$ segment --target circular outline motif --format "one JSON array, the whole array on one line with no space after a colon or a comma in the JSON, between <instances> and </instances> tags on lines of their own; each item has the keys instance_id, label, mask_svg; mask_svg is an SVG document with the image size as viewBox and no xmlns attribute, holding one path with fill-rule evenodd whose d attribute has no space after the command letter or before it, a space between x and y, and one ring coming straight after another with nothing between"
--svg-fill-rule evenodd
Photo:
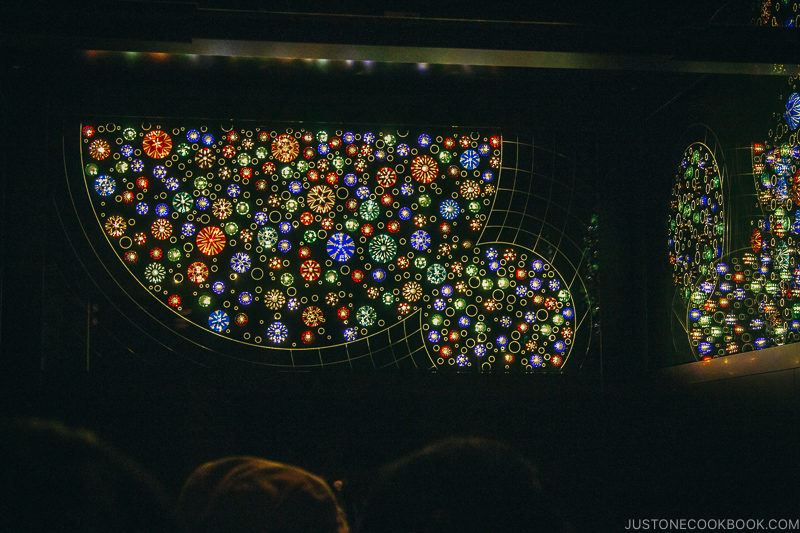
<instances>
[{"instance_id":1,"label":"circular outline motif","mask_svg":"<svg viewBox=\"0 0 800 533\"><path fill-rule=\"evenodd\" d=\"M724 179L713 151L703 142L696 141L689 144L685 150L673 183L669 214L667 222L669 251L668 258L673 270L673 283L684 291L684 298L688 298L688 293L699 279L714 275L714 266L725 252L726 215L724 193Z\"/></svg>"},{"instance_id":2,"label":"circular outline motif","mask_svg":"<svg viewBox=\"0 0 800 533\"><path fill-rule=\"evenodd\" d=\"M413 148L400 141L408 133L365 132L346 135L338 131L213 129L200 125L192 127L119 128L112 124L99 132L93 128L91 140L104 139L119 152L111 164L86 168L86 190L97 218L119 259L149 293L184 319L222 337L261 348L314 349L337 346L382 332L428 305L433 288L460 272L462 259L454 254L479 237L497 186L481 178L499 166L502 145L497 136L451 132L445 135L413 134L410 138L430 138L426 145ZM442 161L458 162L463 150L476 151L480 143L494 147L479 153L479 165L465 176L451 171L435 183ZM441 225L439 207L443 200L457 198L465 186L473 197L469 210L460 205L458 217ZM110 181L94 187L98 174L108 175L125 194L108 193ZM183 136L188 140L173 150L165 145ZM148 155L143 149L145 137L155 141ZM418 163L415 178L411 170L416 157ZM138 158L142 152L155 162Z\"/></svg>"}]
</instances>

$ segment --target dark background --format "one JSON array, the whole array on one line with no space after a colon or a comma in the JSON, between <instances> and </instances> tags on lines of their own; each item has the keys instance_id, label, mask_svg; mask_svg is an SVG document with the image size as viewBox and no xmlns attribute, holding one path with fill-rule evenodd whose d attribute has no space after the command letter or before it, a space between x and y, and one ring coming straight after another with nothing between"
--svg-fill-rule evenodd
<instances>
[{"instance_id":1,"label":"dark background","mask_svg":"<svg viewBox=\"0 0 800 533\"><path fill-rule=\"evenodd\" d=\"M393 64L347 64L241 58L157 56L85 52L102 47L94 38L123 37L105 49L132 50L138 44L199 35L233 39L272 36L328 42L436 44L437 39L476 47L518 49L543 43L555 50L682 57L712 61L746 60L780 62L797 50L797 35L785 29L753 35L752 11L735 2L677 2L656 6L601 8L599 2L543 3L535 11L506 4L458 11L407 4L402 13L471 18L458 32L425 20L397 23L352 4L314 5L307 10L375 16L352 27L322 15L225 12L208 19L217 2L200 3L192 24L182 23L181 5L115 3L51 10L36 4L9 10L2 36L2 228L0 343L3 355L3 411L10 416L36 415L90 428L155 471L173 495L194 465L224 455L251 453L299 464L333 479L344 479L348 503L353 511L374 467L433 439L453 435L487 435L511 442L540 465L550 502L581 530L621 529L627 517L798 517L798 387L793 374L756 376L692 386L667 384L658 369L694 359L674 351L668 314L673 290L666 258L666 212L672 180L681 152L701 123L716 132L730 175L748 171L749 143L766 138L786 83L781 76L716 75L666 71L560 70ZM67 193L64 150L71 150L69 130L83 117L106 115L426 124L474 124L537 132L537 137L568 154L574 140L592 140L600 217L600 292L602 343L580 370L557 376L448 376L414 372L276 372L239 364L179 340L132 304L87 245ZM531 28L503 22L478 23L475 18L562 23ZM298 9L278 3L276 10Z\"/></svg>"}]
</instances>

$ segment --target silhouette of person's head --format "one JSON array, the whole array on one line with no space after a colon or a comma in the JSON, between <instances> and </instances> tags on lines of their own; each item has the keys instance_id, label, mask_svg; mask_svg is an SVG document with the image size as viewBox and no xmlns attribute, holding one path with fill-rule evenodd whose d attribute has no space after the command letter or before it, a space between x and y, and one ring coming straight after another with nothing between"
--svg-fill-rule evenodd
<instances>
[{"instance_id":1,"label":"silhouette of person's head","mask_svg":"<svg viewBox=\"0 0 800 533\"><path fill-rule=\"evenodd\" d=\"M553 504L543 494L536 470L525 458L508 446L491 440L471 438L443 440L384 467L360 514L359 531L363 533L390 533L394 532L419 533L450 531L469 532L562 531L561 523L550 509Z\"/></svg>"},{"instance_id":2,"label":"silhouette of person's head","mask_svg":"<svg viewBox=\"0 0 800 533\"><path fill-rule=\"evenodd\" d=\"M104 444L91 432L72 429L58 423L38 420L4 422L0 428L0 453L4 460L0 481L0 531L18 531L145 532L175 531L175 525L161 489L155 481L137 465L117 451Z\"/></svg>"},{"instance_id":3,"label":"silhouette of person's head","mask_svg":"<svg viewBox=\"0 0 800 533\"><path fill-rule=\"evenodd\" d=\"M327 483L320 478L297 467L254 457L231 457L203 464L192 473L184 485L179 501L179 512L190 532L204 532L211 533L229 531L245 533L298 533L302 532L329 533L347 533L349 529L343 513Z\"/></svg>"}]
</instances>

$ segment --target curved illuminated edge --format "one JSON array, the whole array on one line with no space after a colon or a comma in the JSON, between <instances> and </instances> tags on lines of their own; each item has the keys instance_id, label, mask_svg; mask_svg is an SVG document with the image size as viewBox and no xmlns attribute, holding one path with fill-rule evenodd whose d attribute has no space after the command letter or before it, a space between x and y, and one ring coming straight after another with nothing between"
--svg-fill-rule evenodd
<instances>
[{"instance_id":1,"label":"curved illuminated edge","mask_svg":"<svg viewBox=\"0 0 800 533\"><path fill-rule=\"evenodd\" d=\"M194 326L206 333L212 334L227 341L232 341L242 345L281 352L306 351L318 351L342 347L367 340L377 335L385 333L389 328L394 327L409 320L415 315L419 315L421 323L422 308L417 309L406 317L369 334L352 341L313 347L289 347L273 346L251 343L234 338L222 335L201 325L194 321L187 318L163 302L139 280L120 256L107 234L102 229L102 225L89 189L89 183L85 175L85 164L83 156L83 149L79 150L83 185L95 219L100 226L102 235L116 257L135 281L154 299L161 305L185 322ZM135 301L135 297L129 293L117 282L115 277L115 282L120 286L128 297ZM435 368L436 366L424 342L427 356ZM79 140L84 125L81 121L78 127L78 136ZM501 183L502 163L498 171L498 185ZM489 211L493 208L497 194L496 190ZM501 160L503 156L503 142L501 134ZM190 341L203 348L207 348L198 342ZM476 242L476 247L483 233L483 229ZM235 358L243 361L254 362L249 359ZM226 129L221 126L222 131L230 131L233 127ZM292 365L293 368L302 368L303 365ZM282 367L286 365L272 364L271 366ZM91 238L86 234L87 239L91 244ZM314 365L310 367L316 368L323 365ZM153 124L148 123L148 128L142 129L149 129ZM157 320L152 314L148 312L148 315ZM92 245L93 250L97 253ZM184 339L190 340L183 336Z\"/></svg>"},{"instance_id":2,"label":"curved illuminated edge","mask_svg":"<svg viewBox=\"0 0 800 533\"><path fill-rule=\"evenodd\" d=\"M543 260L546 260L533 250L532 249L522 245L514 243L498 242L494 242L490 243L480 243L480 245L486 245L497 244L515 246L520 248ZM567 343L568 349L564 356L564 360L558 371L563 371L567 364L573 349L574 342ZM550 268L554 270L556 274L562 281L566 282L566 279L556 267L552 261L548 261ZM575 308L574 301L574 297L572 289L572 283L568 287L570 294L570 299L573 309ZM575 328L576 333L583 320L581 320L580 324L575 320Z\"/></svg>"},{"instance_id":3,"label":"curved illuminated edge","mask_svg":"<svg viewBox=\"0 0 800 533\"><path fill-rule=\"evenodd\" d=\"M695 146L699 146L705 149L709 154L716 172L720 179L720 189L722 194L722 198L720 208L720 217L724 222L724 233L720 239L722 246L722 250L718 258L713 259L709 262L712 266L719 262L723 256L725 256L729 246L727 241L729 234L727 230L727 223L726 191L725 180L723 168L719 165L716 151L711 149L705 142L699 141L695 141L686 146L684 152ZM696 284L701 280L702 276L699 273L691 283Z\"/></svg>"},{"instance_id":4,"label":"curved illuminated edge","mask_svg":"<svg viewBox=\"0 0 800 533\"><path fill-rule=\"evenodd\" d=\"M721 239L722 243L722 249L719 257L709 262L714 266L730 253L729 235L728 226L729 222L727 206L729 193L726 183L726 171L724 163L724 156L715 133L708 127L704 125L695 125L703 130L706 140L695 140L688 143L683 150L683 154L692 147L697 145L705 149L711 157L720 179L720 187L722 194L722 202L720 214L724 224L724 233ZM688 315L692 305L691 300L679 295L680 285L674 285L676 290L673 300L671 316L681 327L685 335L693 357L698 361L702 359L696 346L694 346L689 336ZM711 274L704 279L713 282L718 278L716 269L712 268ZM692 283L693 287L703 282L703 276L698 274ZM706 141L709 137L714 149ZM680 314L675 310L676 303L680 310ZM716 290L717 283L714 283L714 290Z\"/></svg>"},{"instance_id":5,"label":"curved illuminated edge","mask_svg":"<svg viewBox=\"0 0 800 533\"><path fill-rule=\"evenodd\" d=\"M475 246L487 247L493 245L498 245L517 248L526 252L533 256L528 260L540 259L546 263L555 273L561 281L566 283L566 279L551 261L547 261L546 259L529 247L512 242L504 241L500 241L480 242L479 239ZM524 369L526 373L546 373L553 374L563 372L568 362L574 346L574 341L565 345L568 347L563 356L564 360L557 370L546 370ZM422 318L423 310L421 309L415 312L420 315L420 333L423 337L423 344L425 347L429 358L434 368L441 368L443 365L437 363L435 359L428 349L428 342L424 335L423 322ZM582 315L580 323L575 316L573 320L574 324L574 329L576 333L583 323L583 321L589 314L588 310ZM573 309L575 309L572 283L568 287L570 298L568 301ZM580 279L579 275L574 279ZM470 371L465 369L464 372Z\"/></svg>"}]
</instances>

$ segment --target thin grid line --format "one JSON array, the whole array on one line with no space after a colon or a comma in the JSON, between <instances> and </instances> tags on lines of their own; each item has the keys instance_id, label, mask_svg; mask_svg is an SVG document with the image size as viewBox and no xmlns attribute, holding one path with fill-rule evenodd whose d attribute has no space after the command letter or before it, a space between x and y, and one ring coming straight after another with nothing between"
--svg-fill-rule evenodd
<instances>
[{"instance_id":1,"label":"thin grid line","mask_svg":"<svg viewBox=\"0 0 800 533\"><path fill-rule=\"evenodd\" d=\"M411 348L408 341L410 335L407 330L405 321L403 321L403 327L404 337L403 341L405 342L407 354L408 352L410 357L411 353ZM419 368L416 361L412 356L411 360L415 368ZM420 326L417 331L421 332L421 321ZM419 313L421 317L421 309L418 313Z\"/></svg>"},{"instance_id":2,"label":"thin grid line","mask_svg":"<svg viewBox=\"0 0 800 533\"><path fill-rule=\"evenodd\" d=\"M371 363L373 368L377 368L375 364L375 361L372 354L372 350L370 344L370 337L366 338L367 351L367 355L369 355Z\"/></svg>"},{"instance_id":3,"label":"thin grid line","mask_svg":"<svg viewBox=\"0 0 800 533\"><path fill-rule=\"evenodd\" d=\"M581 250L581 247L577 245L571 237L567 237L567 242L573 245L576 250ZM547 226L554 229L558 229L556 227L542 220L538 219L533 219L541 223L542 226ZM554 243L550 241L547 237L542 237L541 239L543 242L552 246ZM531 231L526 229L522 229L521 233L533 236L535 234ZM518 211L510 211L510 213L521 215L525 214ZM575 264L567 258L567 260L574 269ZM504 226L489 226L495 228L502 229ZM538 250L533 250L537 253L539 253ZM561 252L566 258L567 256ZM511 244L517 244L516 242Z\"/></svg>"},{"instance_id":4,"label":"thin grid line","mask_svg":"<svg viewBox=\"0 0 800 533\"><path fill-rule=\"evenodd\" d=\"M572 178L570 190L570 194L568 196L567 204L565 210L568 213L570 213L574 194L572 193L575 189L575 166L573 163L572 171ZM559 241L554 250L560 250L561 243L566 232L567 224L568 221L567 217L564 217L564 223L562 227L561 231L559 235ZM552 263L555 256L555 251L550 262ZM582 260L582 258L579 262L579 266Z\"/></svg>"},{"instance_id":5,"label":"thin grid line","mask_svg":"<svg viewBox=\"0 0 800 533\"><path fill-rule=\"evenodd\" d=\"M584 224L584 221L572 213L570 212L564 214L571 219L577 223ZM529 213L517 212L513 212L515 213L524 215L541 221L547 223L544 219L536 219L534 214ZM545 200L545 197L537 194L538 193L531 193L531 196L536 199ZM554 229L558 229L551 224L549 225ZM511 191L510 189L506 189L506 191Z\"/></svg>"},{"instance_id":6,"label":"thin grid line","mask_svg":"<svg viewBox=\"0 0 800 533\"><path fill-rule=\"evenodd\" d=\"M391 337L391 331L392 327L391 327L386 330L389 343L388 347L391 351L394 364L397 368L399 368L399 364L398 363L397 358L394 352L393 345Z\"/></svg>"},{"instance_id":7,"label":"thin grid line","mask_svg":"<svg viewBox=\"0 0 800 533\"><path fill-rule=\"evenodd\" d=\"M352 361L366 357L371 355L391 348L391 347L403 342L418 332L417 328L408 333L404 323L408 321L416 314L421 313L421 308L402 320L403 326L406 333L402 338L398 338L391 344L386 347L381 348L373 352L370 346L369 352L362 355L354 357L350 355L350 347L362 342L366 342L369 348L369 340L388 333L389 329L398 327L399 323L394 324L388 328L374 333L370 335L345 344L334 346L325 346L318 349L324 351L341 348L342 346L346 347L348 357L348 361ZM298 365L296 366L304 368L309 367L313 367L316 365ZM372 365L377 368L374 364Z\"/></svg>"},{"instance_id":8,"label":"thin grid line","mask_svg":"<svg viewBox=\"0 0 800 533\"><path fill-rule=\"evenodd\" d=\"M551 181L549 192L549 194L545 200L546 201L546 205L544 213L541 219L546 219L549 212L551 202L550 197L552 196L553 188L553 182ZM543 226L541 226L536 240L532 248L538 252L538 244L542 234ZM551 169L554 173L555 167L555 159L553 159ZM553 153L553 157L555 158L555 153Z\"/></svg>"},{"instance_id":9,"label":"thin grid line","mask_svg":"<svg viewBox=\"0 0 800 533\"><path fill-rule=\"evenodd\" d=\"M525 205L523 209L525 213L527 213L531 198L531 192L533 185L534 180L532 175L528 182L528 187L525 193ZM516 242L522 228L524 217L519 217L519 223L514 237L512 242ZM535 150L531 149L531 159L530 164L532 170L534 167L535 155Z\"/></svg>"},{"instance_id":10,"label":"thin grid line","mask_svg":"<svg viewBox=\"0 0 800 533\"><path fill-rule=\"evenodd\" d=\"M514 182L514 187L516 187L517 173L518 168L519 164L519 150L517 146L514 153L515 161L514 174L513 178ZM502 227L505 227L508 219L508 209L505 209L505 217L503 220ZM507 208L510 208L511 204L510 197ZM497 193L499 198L499 190ZM500 184L498 182L498 187Z\"/></svg>"},{"instance_id":11,"label":"thin grid line","mask_svg":"<svg viewBox=\"0 0 800 533\"><path fill-rule=\"evenodd\" d=\"M351 370L353 368L352 357L351 359L350 350L350 344L344 344L348 364Z\"/></svg>"}]
</instances>

